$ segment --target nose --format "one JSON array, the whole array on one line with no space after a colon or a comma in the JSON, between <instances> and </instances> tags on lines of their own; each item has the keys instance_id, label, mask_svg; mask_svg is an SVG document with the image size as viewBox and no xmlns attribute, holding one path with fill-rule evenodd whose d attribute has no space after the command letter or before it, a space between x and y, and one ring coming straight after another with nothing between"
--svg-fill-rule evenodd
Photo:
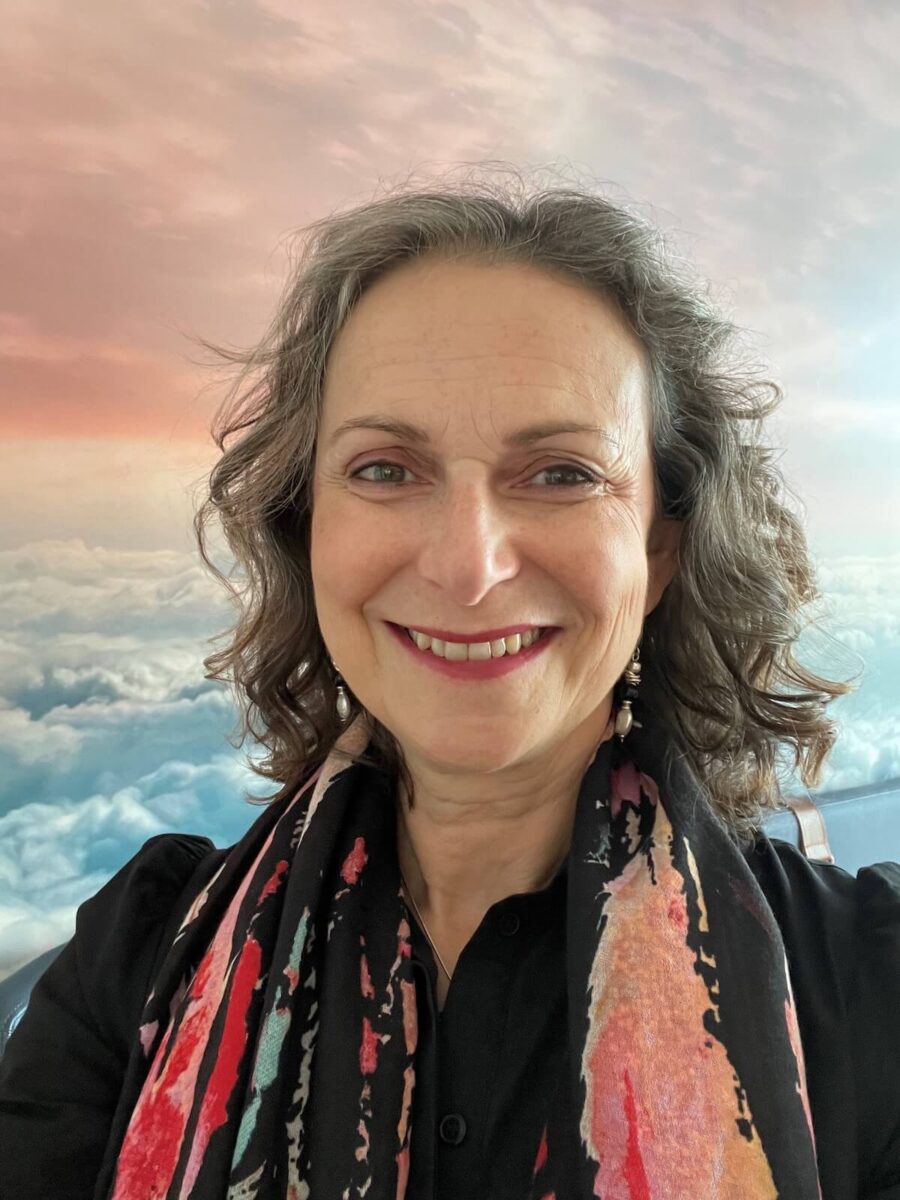
<instances>
[{"instance_id":1,"label":"nose","mask_svg":"<svg viewBox=\"0 0 900 1200\"><path fill-rule=\"evenodd\" d=\"M520 556L516 546L516 533L511 516L491 493L486 483L470 477L447 483L440 496L435 497L422 517L418 569L422 578L438 587L461 606L476 606L494 586L514 577L520 569Z\"/></svg>"}]
</instances>

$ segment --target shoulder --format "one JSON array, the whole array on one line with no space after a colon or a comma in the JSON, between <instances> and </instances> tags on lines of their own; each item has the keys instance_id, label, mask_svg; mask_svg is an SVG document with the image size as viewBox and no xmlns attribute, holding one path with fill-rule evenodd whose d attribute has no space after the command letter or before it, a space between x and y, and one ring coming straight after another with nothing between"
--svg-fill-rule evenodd
<instances>
[{"instance_id":1,"label":"shoulder","mask_svg":"<svg viewBox=\"0 0 900 1200\"><path fill-rule=\"evenodd\" d=\"M794 845L760 833L754 847L745 851L745 858L757 879L784 934L794 942L808 937L817 939L828 934L852 939L853 958L865 959L867 965L879 964L881 969L889 973L898 966L897 953L900 936L900 862L886 861L862 868L854 875L837 865L811 861Z\"/></svg>"},{"instance_id":2,"label":"shoulder","mask_svg":"<svg viewBox=\"0 0 900 1200\"><path fill-rule=\"evenodd\" d=\"M857 875L856 967L849 1008L853 1056L858 1083L857 1090L865 1107L859 1127L861 1161L873 1162L873 1182L883 1187L900 1184L900 967L900 863L884 862L860 869Z\"/></svg>"},{"instance_id":3,"label":"shoulder","mask_svg":"<svg viewBox=\"0 0 900 1200\"><path fill-rule=\"evenodd\" d=\"M852 1076L857 1112L856 1129L861 1181L880 1188L900 1184L900 1020L900 863L888 861L861 868L855 875L835 865L809 861L794 845L761 835L755 846L744 854L771 907L784 939L803 1035L822 1060L817 1069L835 1069L844 1060Z\"/></svg>"},{"instance_id":4,"label":"shoulder","mask_svg":"<svg viewBox=\"0 0 900 1200\"><path fill-rule=\"evenodd\" d=\"M837 1011L845 1006L855 968L855 932L858 920L859 886L855 877L838 865L809 861L796 846L760 833L753 848L744 851L745 857L763 892L782 934L795 989L816 988L818 1004L826 1004Z\"/></svg>"},{"instance_id":5,"label":"shoulder","mask_svg":"<svg viewBox=\"0 0 900 1200\"><path fill-rule=\"evenodd\" d=\"M209 838L180 834L165 834L151 838L102 888L79 907L76 918L76 941L87 941L95 949L142 933L165 918L195 874L199 865L214 855L218 861L221 855Z\"/></svg>"},{"instance_id":6,"label":"shoulder","mask_svg":"<svg viewBox=\"0 0 900 1200\"><path fill-rule=\"evenodd\" d=\"M900 987L900 862L886 861L862 868L854 875L836 865L810 861L792 844L760 834L754 847L745 851L745 858L760 885L780 927L789 957L806 949L831 950L835 957L824 964L840 978L848 1003L869 976L876 976L888 989ZM816 956L823 966L821 953Z\"/></svg>"},{"instance_id":7,"label":"shoulder","mask_svg":"<svg viewBox=\"0 0 900 1200\"><path fill-rule=\"evenodd\" d=\"M783 932L799 936L818 932L824 922L843 933L854 924L858 897L858 884L854 876L837 865L810 861L795 845L760 833L753 847L744 851L745 858L757 879Z\"/></svg>"},{"instance_id":8,"label":"shoulder","mask_svg":"<svg viewBox=\"0 0 900 1200\"><path fill-rule=\"evenodd\" d=\"M50 1194L81 1198L93 1195L122 1091L135 1034L160 949L172 924L224 855L207 838L165 835L153 838L78 910L75 933L35 984L23 1016L0 1061L0 1192L26 1199Z\"/></svg>"},{"instance_id":9,"label":"shoulder","mask_svg":"<svg viewBox=\"0 0 900 1200\"><path fill-rule=\"evenodd\" d=\"M209 838L178 834L164 834L152 838L95 894L77 909L75 936L69 946L69 969L77 973L77 984L100 1032L126 1055L133 1034L132 1021L140 1012L164 936L175 930L192 899L228 852L217 850Z\"/></svg>"},{"instance_id":10,"label":"shoulder","mask_svg":"<svg viewBox=\"0 0 900 1200\"><path fill-rule=\"evenodd\" d=\"M149 839L132 858L123 865L96 894L83 903L78 912L78 921L90 920L98 910L108 910L110 905L120 908L132 908L147 915L156 914L170 902L188 881L199 863L217 850L208 837L179 834L162 834Z\"/></svg>"}]
</instances>

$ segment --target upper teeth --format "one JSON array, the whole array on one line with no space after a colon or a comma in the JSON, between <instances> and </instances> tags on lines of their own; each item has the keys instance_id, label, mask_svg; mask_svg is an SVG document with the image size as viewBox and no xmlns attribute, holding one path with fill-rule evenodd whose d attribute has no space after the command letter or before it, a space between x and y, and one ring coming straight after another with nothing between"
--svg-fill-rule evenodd
<instances>
[{"instance_id":1,"label":"upper teeth","mask_svg":"<svg viewBox=\"0 0 900 1200\"><path fill-rule=\"evenodd\" d=\"M435 638L411 629L406 630L420 650L428 650L451 661L482 660L514 654L534 643L543 631L536 628L491 641L473 643L457 642L450 642Z\"/></svg>"}]
</instances>

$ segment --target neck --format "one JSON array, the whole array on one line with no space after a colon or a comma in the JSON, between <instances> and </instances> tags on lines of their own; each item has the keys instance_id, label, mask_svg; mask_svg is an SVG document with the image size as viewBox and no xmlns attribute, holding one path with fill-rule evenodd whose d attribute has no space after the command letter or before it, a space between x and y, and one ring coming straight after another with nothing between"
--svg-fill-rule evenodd
<instances>
[{"instance_id":1,"label":"neck","mask_svg":"<svg viewBox=\"0 0 900 1200\"><path fill-rule=\"evenodd\" d=\"M504 779L501 774L471 778L441 776L437 785L406 756L414 787L415 804L410 812L406 795L397 795L397 847L399 862L407 887L432 936L463 945L492 905L511 895L539 890L548 886L569 854L581 780L600 743L613 735L608 708L600 722L580 731L581 737L551 751L544 764L515 779Z\"/></svg>"}]
</instances>

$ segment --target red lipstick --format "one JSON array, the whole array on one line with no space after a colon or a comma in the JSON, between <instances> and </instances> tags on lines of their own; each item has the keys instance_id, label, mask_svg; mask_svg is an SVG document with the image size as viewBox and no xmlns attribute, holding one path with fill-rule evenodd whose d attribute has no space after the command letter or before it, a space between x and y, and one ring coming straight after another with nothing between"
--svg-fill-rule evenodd
<instances>
[{"instance_id":1,"label":"red lipstick","mask_svg":"<svg viewBox=\"0 0 900 1200\"><path fill-rule=\"evenodd\" d=\"M415 661L445 677L459 680L480 681L495 679L527 666L542 654L559 630L555 627L544 630L535 642L513 655L505 654L501 657L478 661L449 661L435 654L430 650L420 650L405 628L390 622L385 623L398 642L413 656ZM444 639L452 641L469 640L490 641L494 638L474 635L463 639L456 636ZM511 630L510 633L526 630L534 626L520 626ZM427 633L431 636L440 637L439 633L432 634L417 628L417 632ZM506 636L501 632L496 636Z\"/></svg>"}]
</instances>

